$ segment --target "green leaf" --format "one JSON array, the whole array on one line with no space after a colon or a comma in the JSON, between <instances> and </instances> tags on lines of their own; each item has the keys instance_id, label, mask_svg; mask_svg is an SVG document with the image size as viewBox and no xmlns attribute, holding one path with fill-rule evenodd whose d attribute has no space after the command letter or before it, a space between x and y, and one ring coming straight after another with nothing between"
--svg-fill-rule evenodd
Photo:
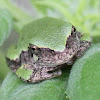
<instances>
[{"instance_id":1,"label":"green leaf","mask_svg":"<svg viewBox=\"0 0 100 100\"><path fill-rule=\"evenodd\" d=\"M65 90L67 86L67 81L68 71L65 72L60 76L59 77L44 81L39 83L33 84L26 83L22 81L18 78L16 76L14 73L9 73L3 82L0 89L0 100L66 100Z\"/></svg>"},{"instance_id":2,"label":"green leaf","mask_svg":"<svg viewBox=\"0 0 100 100\"><path fill-rule=\"evenodd\" d=\"M32 22L32 23L29 24L24 27L20 36L16 51L16 53L12 55L12 51L15 52L13 49L13 46L8 52L8 56L10 59L14 59L18 57L22 50L27 50L29 45L29 43L33 44L39 47L43 47L52 49L58 51L63 51L65 47L67 38L71 32L72 25L70 23L63 21L59 19L48 17L44 17L46 18L42 18Z\"/></svg>"},{"instance_id":3,"label":"green leaf","mask_svg":"<svg viewBox=\"0 0 100 100\"><path fill-rule=\"evenodd\" d=\"M0 51L0 79L3 80L9 71L9 69L6 63L6 61L4 56Z\"/></svg>"},{"instance_id":4,"label":"green leaf","mask_svg":"<svg viewBox=\"0 0 100 100\"><path fill-rule=\"evenodd\" d=\"M100 93L99 95L100 91L100 43L98 44L92 45L91 47L82 58L76 61L72 68L71 73L69 77L67 90L67 94L70 100L99 100L100 98Z\"/></svg>"},{"instance_id":5,"label":"green leaf","mask_svg":"<svg viewBox=\"0 0 100 100\"><path fill-rule=\"evenodd\" d=\"M31 0L31 1L33 5L34 6L35 6L37 10L41 12L43 15L44 16L52 16L54 17L63 19L73 24L76 28L78 30L83 33L90 34L91 34L92 37L96 36L100 36L99 31L100 33L100 10L99 12L100 8L100 0L77 0L77 3L76 0L66 0L68 1L64 0Z\"/></svg>"},{"instance_id":6,"label":"green leaf","mask_svg":"<svg viewBox=\"0 0 100 100\"><path fill-rule=\"evenodd\" d=\"M0 47L9 35L10 35L12 26L12 18L9 12L4 9L0 9Z\"/></svg>"}]
</instances>

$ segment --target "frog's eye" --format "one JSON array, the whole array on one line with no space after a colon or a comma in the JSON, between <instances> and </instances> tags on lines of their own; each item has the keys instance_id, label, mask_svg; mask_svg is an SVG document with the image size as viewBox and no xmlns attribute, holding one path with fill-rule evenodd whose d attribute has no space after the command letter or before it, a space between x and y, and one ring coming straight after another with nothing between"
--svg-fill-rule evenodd
<instances>
[{"instance_id":1,"label":"frog's eye","mask_svg":"<svg viewBox=\"0 0 100 100\"><path fill-rule=\"evenodd\" d=\"M40 48L35 45L31 44L29 44L29 50L33 53L37 54L40 49Z\"/></svg>"},{"instance_id":2,"label":"frog's eye","mask_svg":"<svg viewBox=\"0 0 100 100\"><path fill-rule=\"evenodd\" d=\"M37 45L31 44L29 42L29 48L32 48L34 50L38 49L40 47L35 46Z\"/></svg>"},{"instance_id":3,"label":"frog's eye","mask_svg":"<svg viewBox=\"0 0 100 100\"><path fill-rule=\"evenodd\" d=\"M76 32L76 28L72 25L72 31L75 32Z\"/></svg>"}]
</instances>

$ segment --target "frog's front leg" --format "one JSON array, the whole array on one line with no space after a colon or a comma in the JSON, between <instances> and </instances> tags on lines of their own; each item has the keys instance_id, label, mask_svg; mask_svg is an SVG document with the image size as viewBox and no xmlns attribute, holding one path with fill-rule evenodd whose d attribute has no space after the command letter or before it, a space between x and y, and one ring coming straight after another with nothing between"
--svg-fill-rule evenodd
<instances>
[{"instance_id":1,"label":"frog's front leg","mask_svg":"<svg viewBox=\"0 0 100 100\"><path fill-rule=\"evenodd\" d=\"M60 69L61 66L56 66L58 67L43 67L35 71L36 72L32 74L29 80L30 84L31 83L39 82L44 80L53 78L54 77L60 76L62 73L62 71Z\"/></svg>"},{"instance_id":2,"label":"frog's front leg","mask_svg":"<svg viewBox=\"0 0 100 100\"><path fill-rule=\"evenodd\" d=\"M78 58L80 58L82 55L83 57L83 55L91 45L92 39L89 41L80 41L80 46L79 50L75 56Z\"/></svg>"},{"instance_id":3,"label":"frog's front leg","mask_svg":"<svg viewBox=\"0 0 100 100\"><path fill-rule=\"evenodd\" d=\"M89 41L80 41L80 46L78 51L74 57L66 63L68 64L66 65L72 65L77 57L78 58L79 58L83 56L83 55L91 45L92 39Z\"/></svg>"},{"instance_id":4,"label":"frog's front leg","mask_svg":"<svg viewBox=\"0 0 100 100\"><path fill-rule=\"evenodd\" d=\"M75 55L73 58L69 60L66 64L69 65L73 65L74 62L76 58L75 59Z\"/></svg>"}]
</instances>

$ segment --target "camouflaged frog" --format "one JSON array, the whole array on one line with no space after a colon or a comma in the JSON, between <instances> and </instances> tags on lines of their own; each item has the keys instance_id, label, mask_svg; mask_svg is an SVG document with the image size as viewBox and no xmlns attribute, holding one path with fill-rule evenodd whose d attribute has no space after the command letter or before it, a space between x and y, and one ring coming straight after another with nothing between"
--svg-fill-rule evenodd
<instances>
[{"instance_id":1,"label":"camouflaged frog","mask_svg":"<svg viewBox=\"0 0 100 100\"><path fill-rule=\"evenodd\" d=\"M50 49L52 48L39 47L34 44L30 43L29 42L29 47L28 45L27 50L22 50L18 58L14 59L14 60L7 57L7 61L8 65L13 72L15 72L18 77L27 82L32 83L39 82L44 80L53 78L54 77L60 76L62 73L61 68L63 64L73 65L75 59L78 58L80 58L90 46L91 44L91 38L89 41L83 40L81 40L81 38L83 35L78 32L72 24L71 31L67 36L66 43L65 47L63 51L57 51ZM54 41L56 42L55 39Z\"/></svg>"}]
</instances>

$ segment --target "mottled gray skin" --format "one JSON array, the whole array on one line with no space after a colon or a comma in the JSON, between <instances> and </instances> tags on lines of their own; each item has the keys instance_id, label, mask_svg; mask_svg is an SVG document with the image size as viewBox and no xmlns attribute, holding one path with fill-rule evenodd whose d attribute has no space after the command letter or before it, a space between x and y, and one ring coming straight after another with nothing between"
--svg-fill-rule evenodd
<instances>
[{"instance_id":1,"label":"mottled gray skin","mask_svg":"<svg viewBox=\"0 0 100 100\"><path fill-rule=\"evenodd\" d=\"M91 45L91 41L80 41L80 39L82 35L78 32L76 30L73 26L72 29L71 34L68 38L66 42L66 45L64 51L60 52L52 50L48 48L40 48L32 44L29 44L28 51L22 51L19 58L14 61L14 60L7 59L8 64L13 72L16 72L19 67L23 64L28 64L27 69L29 69L33 70L33 71L32 75L31 75L29 80L26 80L22 79L22 80L32 83L37 82L48 79L55 77L60 76L62 72L60 69L64 63L65 64L72 65L74 61L76 58L80 58L84 53L90 46Z\"/></svg>"}]
</instances>

